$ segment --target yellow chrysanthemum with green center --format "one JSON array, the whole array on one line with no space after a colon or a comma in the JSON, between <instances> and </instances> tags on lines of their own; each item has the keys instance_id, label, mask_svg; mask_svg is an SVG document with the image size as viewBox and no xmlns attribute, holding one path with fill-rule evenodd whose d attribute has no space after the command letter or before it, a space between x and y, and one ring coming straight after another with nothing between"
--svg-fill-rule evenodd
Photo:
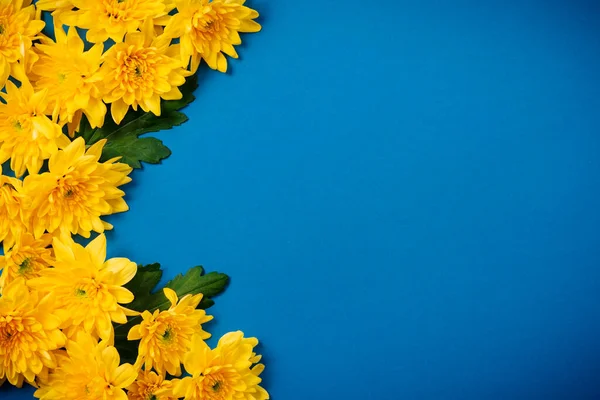
<instances>
[{"instance_id":1,"label":"yellow chrysanthemum with green center","mask_svg":"<svg viewBox=\"0 0 600 400\"><path fill-rule=\"evenodd\" d=\"M101 220L101 216L127 211L128 207L123 198L125 193L117 187L132 181L128 176L132 169L127 164L119 163L114 159L103 162L99 162L105 140L100 141L86 150L83 138L77 138L64 149L53 155L49 161L49 171L38 175L27 176L24 181L24 190L32 199L30 222L32 231L36 237L40 237L45 231L52 233L58 231L89 237L91 231L102 233L106 229L111 229L113 226Z\"/></svg>"},{"instance_id":2,"label":"yellow chrysanthemum with green center","mask_svg":"<svg viewBox=\"0 0 600 400\"><path fill-rule=\"evenodd\" d=\"M152 24L146 24L141 32L131 33L127 35L124 43L119 43L110 48L105 55L104 62L101 70L104 77L105 91L104 101L111 104L111 113L114 121L119 124L131 106L135 111L140 107L146 112L151 112L157 115L161 115L161 99L170 100L182 99L182 94L178 88L185 82L185 77L190 74L182 67L181 61L177 58L176 46L170 46L170 40L163 36L155 37Z\"/></svg>"},{"instance_id":3,"label":"yellow chrysanthemum with green center","mask_svg":"<svg viewBox=\"0 0 600 400\"><path fill-rule=\"evenodd\" d=\"M56 25L55 30L56 42L48 39L35 46L39 54L39 58L33 70L34 75L32 79L36 90L47 89L48 103L47 112L52 114L54 119L58 119L61 124L68 123L71 134L79 124L82 114L85 114L92 128L103 126L106 111L106 107L102 100L102 94L100 84L101 79L98 74L103 50L103 44L94 45L90 50L85 51L83 41L74 27L69 28L66 35L61 25Z\"/></svg>"},{"instance_id":4,"label":"yellow chrysanthemum with green center","mask_svg":"<svg viewBox=\"0 0 600 400\"><path fill-rule=\"evenodd\" d=\"M56 359L53 351L65 345L65 337L59 329L60 320L55 314L51 294L42 298L38 292L29 290L21 277L6 285L0 298L0 380L6 378L11 384L16 384L24 378L32 383L36 376L43 373L46 368L56 368Z\"/></svg>"},{"instance_id":5,"label":"yellow chrysanthemum with green center","mask_svg":"<svg viewBox=\"0 0 600 400\"><path fill-rule=\"evenodd\" d=\"M25 226L22 219L24 203L24 196L22 192L22 181L15 178L6 176L2 174L2 167L0 164L0 241L3 241L4 246L12 246L16 238L24 230Z\"/></svg>"},{"instance_id":6,"label":"yellow chrysanthemum with green center","mask_svg":"<svg viewBox=\"0 0 600 400\"><path fill-rule=\"evenodd\" d=\"M226 54L234 58L239 58L233 46L241 44L240 32L260 32L261 26L253 20L259 16L257 12L243 5L246 0L175 0L178 13L174 15L165 28L165 34L170 37L180 39L181 60L191 60L191 70L195 72L202 59L213 69L226 73L227 65Z\"/></svg>"},{"instance_id":7,"label":"yellow chrysanthemum with green center","mask_svg":"<svg viewBox=\"0 0 600 400\"><path fill-rule=\"evenodd\" d=\"M132 385L127 388L128 392L128 400L177 400L177 397L170 395L172 388L172 383L164 378L163 376L159 375L152 371L145 371L140 371L136 380Z\"/></svg>"},{"instance_id":8,"label":"yellow chrysanthemum with green center","mask_svg":"<svg viewBox=\"0 0 600 400\"><path fill-rule=\"evenodd\" d=\"M121 42L125 34L137 31L146 20L156 20L158 24L165 19L170 11L164 1L160 0L69 0L73 7L70 10L64 0L43 0L37 5L42 10L58 10L60 21L68 25L87 29L86 39L93 43L101 43L110 38L116 42Z\"/></svg>"},{"instance_id":9,"label":"yellow chrysanthemum with green center","mask_svg":"<svg viewBox=\"0 0 600 400\"><path fill-rule=\"evenodd\" d=\"M36 20L36 12L31 0L0 0L0 88L4 86L11 72L13 66L31 50L32 41L35 40L45 25L44 21Z\"/></svg>"},{"instance_id":10,"label":"yellow chrysanthemum with green center","mask_svg":"<svg viewBox=\"0 0 600 400\"><path fill-rule=\"evenodd\" d=\"M56 260L53 267L40 271L40 277L29 281L30 286L40 291L51 292L56 300L57 312L64 322L61 326L68 337L72 338L78 332L82 330L92 335L105 339L110 338L113 332L112 322L127 323L127 315L135 314L120 305L130 303L134 298L133 293L122 287L133 278L137 270L137 265L126 258L113 258L106 261L106 239L104 235L100 235L85 247L74 242L69 235L59 239L54 237L53 246Z\"/></svg>"},{"instance_id":11,"label":"yellow chrysanthemum with green center","mask_svg":"<svg viewBox=\"0 0 600 400\"><path fill-rule=\"evenodd\" d=\"M167 373L177 376L181 374L181 361L184 355L189 349L192 337L196 335L203 339L209 338L210 334L202 330L201 324L209 321L214 317L206 315L204 310L196 309L202 298L202 294L184 296L179 302L176 294L172 289L166 288L162 290L171 303L171 307L165 311L156 310L152 313L145 311L141 314L142 322L138 325L132 327L128 335L128 340L137 340L141 339L138 350L138 357L136 362L138 366L144 365L145 370L155 369L159 374Z\"/></svg>"},{"instance_id":12,"label":"yellow chrysanthemum with green center","mask_svg":"<svg viewBox=\"0 0 600 400\"><path fill-rule=\"evenodd\" d=\"M16 240L13 246L4 245L4 255L0 257L0 268L1 272L0 279L0 293L4 286L18 278L23 278L27 280L38 277L41 271L51 266L54 261L52 250L50 246L52 241L52 236L48 234L42 235L40 239L35 239L31 233L23 232Z\"/></svg>"},{"instance_id":13,"label":"yellow chrysanthemum with green center","mask_svg":"<svg viewBox=\"0 0 600 400\"><path fill-rule=\"evenodd\" d=\"M88 334L80 332L73 340L69 340L66 346L67 352L59 358L58 367L50 373L49 377L33 395L42 400L127 400L128 398L123 389L129 386L136 379L137 371L131 364L120 364L120 356L116 349L105 341L98 342Z\"/></svg>"},{"instance_id":14,"label":"yellow chrysanthemum with green center","mask_svg":"<svg viewBox=\"0 0 600 400\"><path fill-rule=\"evenodd\" d=\"M5 103L0 103L0 164L10 159L10 165L16 176L22 176L26 170L31 174L36 174L40 170L44 160L48 159L61 148L65 147L70 143L68 138L63 134L59 125L53 122L44 114L48 106L47 90L35 91L28 81L23 81L20 87L9 81L6 85L6 93L0 93Z\"/></svg>"},{"instance_id":15,"label":"yellow chrysanthemum with green center","mask_svg":"<svg viewBox=\"0 0 600 400\"><path fill-rule=\"evenodd\" d=\"M194 337L190 351L184 356L184 365L187 372L191 375L180 380L173 380L173 394L186 400L229 400L233 399L248 400L264 400L269 399L268 393L259 385L261 381L260 375L265 367L261 364L257 364L261 358L252 351L259 342L254 338L244 338L242 331L227 333L220 339L216 348L211 350L201 337Z\"/></svg>"}]
</instances>

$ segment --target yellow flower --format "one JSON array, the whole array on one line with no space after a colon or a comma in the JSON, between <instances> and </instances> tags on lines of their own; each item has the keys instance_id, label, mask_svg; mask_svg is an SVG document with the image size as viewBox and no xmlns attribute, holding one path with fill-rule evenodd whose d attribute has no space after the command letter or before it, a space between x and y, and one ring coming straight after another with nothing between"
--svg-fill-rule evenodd
<instances>
[{"instance_id":1,"label":"yellow flower","mask_svg":"<svg viewBox=\"0 0 600 400\"><path fill-rule=\"evenodd\" d=\"M40 169L44 160L48 159L61 148L69 144L68 138L63 134L59 125L51 121L44 113L48 105L47 90L35 91L29 82L24 81L19 88L9 80L6 84L6 93L0 93L0 97L4 98L5 104L0 104L0 164L10 159L10 165L17 177L22 176L26 169L31 174L36 174Z\"/></svg>"},{"instance_id":2,"label":"yellow flower","mask_svg":"<svg viewBox=\"0 0 600 400\"><path fill-rule=\"evenodd\" d=\"M211 336L201 328L201 324L211 320L213 316L207 316L204 310L196 309L202 298L202 294L184 296L179 302L176 294L172 289L166 288L162 290L171 303L171 307L165 311L155 310L153 314L145 310L141 316L143 320L140 324L132 327L128 335L128 340L141 340L138 351L138 358L136 362L138 366L143 364L146 370L155 369L160 375L166 371L170 374L178 377L181 373L181 360L189 348L192 337L196 335L203 340Z\"/></svg>"},{"instance_id":3,"label":"yellow flower","mask_svg":"<svg viewBox=\"0 0 600 400\"><path fill-rule=\"evenodd\" d=\"M161 376L152 371L140 371L138 376L135 382L127 388L129 400L177 400L177 398L170 395L172 388L172 383Z\"/></svg>"},{"instance_id":4,"label":"yellow flower","mask_svg":"<svg viewBox=\"0 0 600 400\"><path fill-rule=\"evenodd\" d=\"M180 99L182 95L178 87L182 85L189 74L182 66L181 61L170 56L177 48L173 46L169 47L170 40L163 36L155 37L152 23L145 23L142 32L128 33L124 43L117 43L107 51L102 69L106 93L103 100L107 103L111 103L111 113L114 121L119 124L130 107L137 111L139 105L146 112L151 112L157 115L161 114L161 99L170 100Z\"/></svg>"},{"instance_id":5,"label":"yellow flower","mask_svg":"<svg viewBox=\"0 0 600 400\"><path fill-rule=\"evenodd\" d=\"M19 235L24 228L22 220L24 201L24 196L22 192L22 181L18 179L2 175L2 168L0 164L0 241L4 241L4 246L12 246L15 240L15 237Z\"/></svg>"},{"instance_id":6,"label":"yellow flower","mask_svg":"<svg viewBox=\"0 0 600 400\"><path fill-rule=\"evenodd\" d=\"M31 49L32 43L46 24L40 20L36 20L36 12L31 0L0 0L0 88L4 86L13 66Z\"/></svg>"},{"instance_id":7,"label":"yellow flower","mask_svg":"<svg viewBox=\"0 0 600 400\"><path fill-rule=\"evenodd\" d=\"M20 236L16 239L14 246L4 246L4 255L0 257L0 269L2 273L0 277L0 292L3 287L16 279L21 277L27 280L38 277L40 272L53 264L54 260L51 247L52 236L48 234L42 235L39 239L35 239L31 233L27 232L22 232Z\"/></svg>"},{"instance_id":8,"label":"yellow flower","mask_svg":"<svg viewBox=\"0 0 600 400\"><path fill-rule=\"evenodd\" d=\"M162 0L70 0L76 10L65 11L60 13L61 22L88 30L86 38L90 43L103 43L109 38L117 42L121 42L125 34L137 31L143 24L145 20L165 17L169 11ZM65 7L58 7L65 1L60 0L56 1L44 1L40 7L44 9L60 9Z\"/></svg>"},{"instance_id":9,"label":"yellow flower","mask_svg":"<svg viewBox=\"0 0 600 400\"><path fill-rule=\"evenodd\" d=\"M94 45L89 51L84 51L84 43L74 27L69 28L67 35L60 24L55 24L55 30L56 42L48 39L41 44L36 45L39 55L39 61L35 64L33 81L36 89L47 89L49 104L47 111L52 114L54 119L59 119L60 123L70 123L71 133L78 124L81 117L81 111L85 114L92 128L103 126L106 107L102 100L102 95L99 84L101 79L98 73L100 66L103 49L103 44Z\"/></svg>"},{"instance_id":10,"label":"yellow flower","mask_svg":"<svg viewBox=\"0 0 600 400\"><path fill-rule=\"evenodd\" d=\"M257 12L243 5L246 0L175 0L178 13L174 15L165 28L165 34L170 37L180 39L181 60L189 61L191 56L191 69L194 73L203 58L211 68L224 73L227 69L227 62L224 53L236 59L238 56L233 46L241 44L241 39L238 32L260 32L261 26L253 20L259 16Z\"/></svg>"},{"instance_id":11,"label":"yellow flower","mask_svg":"<svg viewBox=\"0 0 600 400\"><path fill-rule=\"evenodd\" d=\"M17 384L23 377L31 383L38 374L42 373L45 368L56 368L56 359L52 351L61 347L65 344L65 337L59 329L60 320L55 314L50 294L42 298L37 291L29 291L23 279L17 279L7 284L0 299L0 380L6 378L11 384ZM19 373L24 376L19 378Z\"/></svg>"},{"instance_id":12,"label":"yellow flower","mask_svg":"<svg viewBox=\"0 0 600 400\"><path fill-rule=\"evenodd\" d=\"M106 255L106 239L104 235L100 235L85 247L74 242L71 237L65 235L62 239L54 238L53 245L56 260L53 268L42 270L39 278L32 279L27 284L38 290L52 293L56 300L57 314L61 317L63 322L61 326L68 337L73 338L78 331L83 331L103 339L109 339L113 333L112 322L127 323L126 315L133 313L120 305L129 303L135 298L130 291L122 287L133 278L137 270L136 264L125 258L113 258L105 261Z\"/></svg>"},{"instance_id":13,"label":"yellow flower","mask_svg":"<svg viewBox=\"0 0 600 400\"><path fill-rule=\"evenodd\" d=\"M75 339L67 342L67 354L63 354L59 359L58 368L51 372L48 379L33 395L39 399L46 400L127 400L127 396L123 389L130 385L136 378L137 370L130 364L120 364L120 357L116 349L105 341L98 342L88 334L80 332Z\"/></svg>"},{"instance_id":14,"label":"yellow flower","mask_svg":"<svg viewBox=\"0 0 600 400\"><path fill-rule=\"evenodd\" d=\"M106 229L112 229L111 225L101 220L100 216L127 211L128 207L123 198L124 192L116 187L132 181L128 176L132 168L113 159L100 164L99 160L105 140L100 141L85 150L85 144L83 138L77 138L64 149L53 155L49 161L49 171L38 175L28 175L24 181L24 192L32 197L30 221L34 235L39 238L45 230L52 234L59 230L64 233L68 232L88 237L91 231L102 233Z\"/></svg>"},{"instance_id":15,"label":"yellow flower","mask_svg":"<svg viewBox=\"0 0 600 400\"><path fill-rule=\"evenodd\" d=\"M230 400L234 399L255 400L264 400L269 399L269 395L259 384L262 379L258 377L265 367L261 364L257 364L261 359L252 350L259 342L254 338L244 338L242 331L228 333L221 338L216 348L211 350L201 337L194 337L190 351L184 356L184 365L187 372L191 375L180 380L173 380L173 394L186 400Z\"/></svg>"}]
</instances>

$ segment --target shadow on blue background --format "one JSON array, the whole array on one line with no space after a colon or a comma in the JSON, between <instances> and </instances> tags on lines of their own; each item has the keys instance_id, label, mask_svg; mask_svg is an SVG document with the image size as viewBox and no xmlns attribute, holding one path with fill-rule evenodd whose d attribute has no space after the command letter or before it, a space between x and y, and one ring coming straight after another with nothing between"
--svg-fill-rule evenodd
<instances>
[{"instance_id":1,"label":"shadow on blue background","mask_svg":"<svg viewBox=\"0 0 600 400\"><path fill-rule=\"evenodd\" d=\"M262 13L263 33L244 36L240 61L231 62L231 75L203 71L197 101L187 109L189 124L159 135L174 152L165 163L138 171L127 191L131 212L111 218L117 229L109 235L109 255L128 257L140 263L162 262L170 277L196 264L231 274L233 283L211 311L217 321L208 328L217 336L237 328L260 338L267 365L265 384L275 400L390 399L600 399L600 76L600 7L592 1L390 1L330 1L252 0L250 4ZM28 394L2 389L1 399L31 398Z\"/></svg>"}]
</instances>

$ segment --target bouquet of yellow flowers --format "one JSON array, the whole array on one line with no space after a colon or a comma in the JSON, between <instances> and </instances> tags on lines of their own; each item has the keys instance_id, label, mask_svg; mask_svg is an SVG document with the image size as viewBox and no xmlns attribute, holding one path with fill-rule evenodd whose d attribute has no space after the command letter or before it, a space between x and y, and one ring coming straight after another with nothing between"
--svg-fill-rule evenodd
<instances>
[{"instance_id":1,"label":"bouquet of yellow flowers","mask_svg":"<svg viewBox=\"0 0 600 400\"><path fill-rule=\"evenodd\" d=\"M122 186L131 181L130 173L142 163L157 163L170 155L170 150L158 139L144 135L178 125L188 119L180 110L194 100L195 74L202 62L212 69L226 72L228 57L238 58L234 46L241 43L239 32L259 32L258 13L244 5L242 0L0 0L0 165L0 237L4 252L0 259L0 381L21 387L25 382L36 387L35 397L46 400L123 399L146 400L184 399L188 400L269 399L268 393L260 386L263 367L255 351L258 341L238 331L225 334L212 349L204 341L211 336L202 325L214 318L205 311L225 288L229 278L224 273L206 272L198 265L157 289L163 273L159 264L141 266L125 258L106 258L106 231L113 228L102 217L128 210ZM79 237L91 239L85 247Z\"/></svg>"}]
</instances>

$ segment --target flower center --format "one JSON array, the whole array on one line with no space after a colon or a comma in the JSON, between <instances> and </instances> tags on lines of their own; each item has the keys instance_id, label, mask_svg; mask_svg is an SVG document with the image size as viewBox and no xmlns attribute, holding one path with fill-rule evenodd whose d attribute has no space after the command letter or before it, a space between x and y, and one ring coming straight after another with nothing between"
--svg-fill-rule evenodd
<instances>
[{"instance_id":1,"label":"flower center","mask_svg":"<svg viewBox=\"0 0 600 400\"><path fill-rule=\"evenodd\" d=\"M121 21L126 19L127 9L125 8L129 5L123 3L127 3L127 0L104 0L104 4L106 15L110 18L117 21Z\"/></svg>"},{"instance_id":2,"label":"flower center","mask_svg":"<svg viewBox=\"0 0 600 400\"><path fill-rule=\"evenodd\" d=\"M142 386L136 396L132 396L137 399L150 400L158 400L158 397L153 393L159 389L159 387L155 384L150 384L147 386Z\"/></svg>"},{"instance_id":3,"label":"flower center","mask_svg":"<svg viewBox=\"0 0 600 400\"><path fill-rule=\"evenodd\" d=\"M11 18L13 13L12 6L3 9L2 5L0 3L0 49L7 49L14 50L18 45L13 34L14 26L11 30Z\"/></svg>"},{"instance_id":4,"label":"flower center","mask_svg":"<svg viewBox=\"0 0 600 400\"><path fill-rule=\"evenodd\" d=\"M94 279L87 279L75 286L74 292L74 296L81 299L95 298L98 292L101 287L101 285L97 283Z\"/></svg>"},{"instance_id":5,"label":"flower center","mask_svg":"<svg viewBox=\"0 0 600 400\"><path fill-rule=\"evenodd\" d=\"M0 317L0 348L9 349L15 345L15 343L19 341L19 339L25 328L22 322L20 317L13 317L9 316L7 317Z\"/></svg>"},{"instance_id":6,"label":"flower center","mask_svg":"<svg viewBox=\"0 0 600 400\"><path fill-rule=\"evenodd\" d=\"M31 257L27 257L19 264L18 268L18 272L19 274L23 275L31 271L32 267L32 259Z\"/></svg>"},{"instance_id":7,"label":"flower center","mask_svg":"<svg viewBox=\"0 0 600 400\"><path fill-rule=\"evenodd\" d=\"M219 400L230 399L235 390L234 388L235 384L241 377L239 373L230 365L207 370L205 375L202 376L202 384L199 388L201 392L200 394L200 398L211 400Z\"/></svg>"},{"instance_id":8,"label":"flower center","mask_svg":"<svg viewBox=\"0 0 600 400\"><path fill-rule=\"evenodd\" d=\"M81 196L80 193L81 192L85 193L85 183L81 183L80 178L69 174L58 179L57 186L54 193L53 197L57 199L62 199L66 200L69 207L73 206L73 203L76 203Z\"/></svg>"},{"instance_id":9,"label":"flower center","mask_svg":"<svg viewBox=\"0 0 600 400\"><path fill-rule=\"evenodd\" d=\"M75 192L75 189L72 187L68 187L63 196L65 197L63 198L68 198L72 196Z\"/></svg>"},{"instance_id":10,"label":"flower center","mask_svg":"<svg viewBox=\"0 0 600 400\"><path fill-rule=\"evenodd\" d=\"M17 333L14 329L10 329L10 327L7 328L2 334L2 338L3 338L2 342L4 343L8 343L12 341L13 336Z\"/></svg>"},{"instance_id":11,"label":"flower center","mask_svg":"<svg viewBox=\"0 0 600 400\"><path fill-rule=\"evenodd\" d=\"M173 340L175 335L174 334L172 327L168 326L164 333L162 335L162 339L164 342L171 343Z\"/></svg>"},{"instance_id":12,"label":"flower center","mask_svg":"<svg viewBox=\"0 0 600 400\"><path fill-rule=\"evenodd\" d=\"M23 140L37 139L37 135L35 136L31 135L34 131L37 132L36 130L32 129L32 125L31 118L36 115L30 114L21 114L10 117L10 123L16 135Z\"/></svg>"},{"instance_id":13,"label":"flower center","mask_svg":"<svg viewBox=\"0 0 600 400\"><path fill-rule=\"evenodd\" d=\"M13 13L12 7L2 9L0 5L0 35L2 35L6 33L10 34L11 33L7 32L10 25L10 20Z\"/></svg>"},{"instance_id":14,"label":"flower center","mask_svg":"<svg viewBox=\"0 0 600 400\"><path fill-rule=\"evenodd\" d=\"M212 33L217 30L218 26L218 16L213 15L212 9L206 13L204 12L197 12L194 16L192 21L193 25L196 30L201 32Z\"/></svg>"},{"instance_id":15,"label":"flower center","mask_svg":"<svg viewBox=\"0 0 600 400\"><path fill-rule=\"evenodd\" d=\"M144 49L124 57L122 60L121 75L122 79L126 85L133 89L144 89L154 81L154 64L156 64L155 55L150 49Z\"/></svg>"}]
</instances>

